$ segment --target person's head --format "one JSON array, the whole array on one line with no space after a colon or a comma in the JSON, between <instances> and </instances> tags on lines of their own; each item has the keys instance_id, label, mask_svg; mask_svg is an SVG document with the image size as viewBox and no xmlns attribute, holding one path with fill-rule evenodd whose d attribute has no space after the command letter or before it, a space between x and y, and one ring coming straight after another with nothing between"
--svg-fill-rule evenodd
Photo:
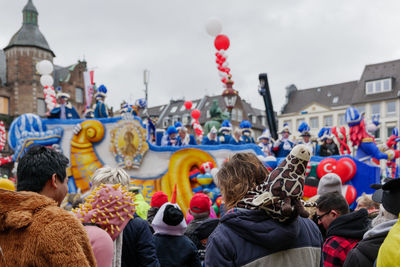
<instances>
[{"instance_id":1,"label":"person's head","mask_svg":"<svg viewBox=\"0 0 400 267\"><path fill-rule=\"evenodd\" d=\"M181 127L178 132L178 133L181 138L181 139L185 138L185 137L187 133L187 128L183 127Z\"/></svg>"},{"instance_id":2,"label":"person's head","mask_svg":"<svg viewBox=\"0 0 400 267\"><path fill-rule=\"evenodd\" d=\"M337 192L330 192L320 196L317 201L317 209L316 213L318 224L320 224L327 230L332 222L337 218L348 213L349 213L349 208L348 204L346 200L341 193Z\"/></svg>"},{"instance_id":3,"label":"person's head","mask_svg":"<svg viewBox=\"0 0 400 267\"><path fill-rule=\"evenodd\" d=\"M363 193L360 197L358 197L356 201L357 203L357 205L355 209L356 211L362 208L363 208L367 209L369 213L372 212L373 212L379 209L379 203L376 202L372 200L372 195Z\"/></svg>"},{"instance_id":4,"label":"person's head","mask_svg":"<svg viewBox=\"0 0 400 267\"><path fill-rule=\"evenodd\" d=\"M287 131L281 133L283 139L288 139L289 137L289 132L285 132Z\"/></svg>"},{"instance_id":5,"label":"person's head","mask_svg":"<svg viewBox=\"0 0 400 267\"><path fill-rule=\"evenodd\" d=\"M234 132L234 136L237 140L238 139L241 137L241 130L239 129L235 129Z\"/></svg>"},{"instance_id":6,"label":"person's head","mask_svg":"<svg viewBox=\"0 0 400 267\"><path fill-rule=\"evenodd\" d=\"M60 97L59 99L59 103L62 105L66 104L68 100L68 99L64 97Z\"/></svg>"},{"instance_id":7,"label":"person's head","mask_svg":"<svg viewBox=\"0 0 400 267\"><path fill-rule=\"evenodd\" d=\"M210 199L206 194L202 193L196 193L192 198L190 202L190 207L189 211L191 215L193 215L194 218L198 218L209 217L210 211Z\"/></svg>"},{"instance_id":8,"label":"person's head","mask_svg":"<svg viewBox=\"0 0 400 267\"><path fill-rule=\"evenodd\" d=\"M126 172L126 171L120 168L114 168L109 166L105 166L101 168L96 170L92 178L93 188L95 188L102 184L120 184L123 186L129 186L130 180L129 176Z\"/></svg>"},{"instance_id":9,"label":"person's head","mask_svg":"<svg viewBox=\"0 0 400 267\"><path fill-rule=\"evenodd\" d=\"M131 144L133 142L134 136L131 132L127 131L124 135L124 140L127 144Z\"/></svg>"},{"instance_id":10,"label":"person's head","mask_svg":"<svg viewBox=\"0 0 400 267\"><path fill-rule=\"evenodd\" d=\"M215 127L211 127L213 128L210 130L210 137L211 139L215 139L217 136L218 131L217 130Z\"/></svg>"},{"instance_id":11,"label":"person's head","mask_svg":"<svg viewBox=\"0 0 400 267\"><path fill-rule=\"evenodd\" d=\"M247 192L263 182L269 174L269 172L255 154L251 153L237 153L228 160L217 173L218 185L220 187L225 206L227 210L233 208L247 193Z\"/></svg>"},{"instance_id":12,"label":"person's head","mask_svg":"<svg viewBox=\"0 0 400 267\"><path fill-rule=\"evenodd\" d=\"M178 133L177 129L173 126L170 126L168 127L166 132L170 139L175 139Z\"/></svg>"},{"instance_id":13,"label":"person's head","mask_svg":"<svg viewBox=\"0 0 400 267\"><path fill-rule=\"evenodd\" d=\"M152 220L152 225L155 232L156 233L168 235L179 236L183 235L187 227L186 221L185 221L183 213L180 208L178 204L174 203L167 202L161 206L159 210L155 216L153 222Z\"/></svg>"},{"instance_id":14,"label":"person's head","mask_svg":"<svg viewBox=\"0 0 400 267\"><path fill-rule=\"evenodd\" d=\"M68 191L68 179L66 176L66 168L69 162L69 161L64 155L44 146L33 146L19 161L17 171L17 191L32 191L44 195L53 199L60 205Z\"/></svg>"},{"instance_id":15,"label":"person's head","mask_svg":"<svg viewBox=\"0 0 400 267\"><path fill-rule=\"evenodd\" d=\"M306 135L304 137L303 135L303 140L306 144L307 143L310 141L310 136Z\"/></svg>"},{"instance_id":16,"label":"person's head","mask_svg":"<svg viewBox=\"0 0 400 267\"><path fill-rule=\"evenodd\" d=\"M269 139L265 138L261 138L260 141L264 144L268 144Z\"/></svg>"},{"instance_id":17,"label":"person's head","mask_svg":"<svg viewBox=\"0 0 400 267\"><path fill-rule=\"evenodd\" d=\"M326 138L325 141L326 144L330 144L333 143L333 139L331 138Z\"/></svg>"}]
</instances>

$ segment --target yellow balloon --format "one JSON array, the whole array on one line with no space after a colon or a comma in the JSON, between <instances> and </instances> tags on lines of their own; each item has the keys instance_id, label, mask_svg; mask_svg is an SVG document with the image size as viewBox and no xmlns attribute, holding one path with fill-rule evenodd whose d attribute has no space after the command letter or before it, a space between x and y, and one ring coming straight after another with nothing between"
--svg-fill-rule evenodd
<instances>
[{"instance_id":1,"label":"yellow balloon","mask_svg":"<svg viewBox=\"0 0 400 267\"><path fill-rule=\"evenodd\" d=\"M2 178L0 178L0 188L3 189L12 191L16 191L14 190L16 189L14 183L10 180Z\"/></svg>"}]
</instances>

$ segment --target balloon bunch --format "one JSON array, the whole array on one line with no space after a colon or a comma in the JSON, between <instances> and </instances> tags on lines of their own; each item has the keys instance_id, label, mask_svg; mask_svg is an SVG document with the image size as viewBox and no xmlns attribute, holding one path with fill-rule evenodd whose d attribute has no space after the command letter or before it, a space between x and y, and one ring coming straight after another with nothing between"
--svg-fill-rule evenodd
<instances>
[{"instance_id":1,"label":"balloon bunch","mask_svg":"<svg viewBox=\"0 0 400 267\"><path fill-rule=\"evenodd\" d=\"M53 71L54 67L52 63L48 60L42 60L36 64L36 69L39 74L41 74L40 81L41 84L44 88L43 93L44 91L45 101L46 105L49 111L53 109L54 108L56 104L56 100L55 93L53 86L54 80L52 76L50 75Z\"/></svg>"},{"instance_id":2,"label":"balloon bunch","mask_svg":"<svg viewBox=\"0 0 400 267\"><path fill-rule=\"evenodd\" d=\"M227 60L228 56L226 52L230 45L230 40L226 35L220 34L222 30L222 25L219 19L212 18L208 20L206 26L206 30L209 35L215 37L214 44L215 47L218 51L215 53L216 57L217 68L222 82L226 84L229 76L231 76L230 71L229 64Z\"/></svg>"},{"instance_id":3,"label":"balloon bunch","mask_svg":"<svg viewBox=\"0 0 400 267\"><path fill-rule=\"evenodd\" d=\"M0 151L2 151L5 145L6 141L6 135L5 126L3 121L0 121Z\"/></svg>"},{"instance_id":4,"label":"balloon bunch","mask_svg":"<svg viewBox=\"0 0 400 267\"><path fill-rule=\"evenodd\" d=\"M43 92L44 92L45 100L46 105L48 110L51 111L56 105L56 96L55 91L53 87L45 86Z\"/></svg>"},{"instance_id":5,"label":"balloon bunch","mask_svg":"<svg viewBox=\"0 0 400 267\"><path fill-rule=\"evenodd\" d=\"M198 120L200 118L201 114L201 113L198 109L194 109L193 111L192 109L191 115L193 119L192 122L192 127L196 134L198 138L199 139L201 140L203 136L203 130L201 125Z\"/></svg>"}]
</instances>

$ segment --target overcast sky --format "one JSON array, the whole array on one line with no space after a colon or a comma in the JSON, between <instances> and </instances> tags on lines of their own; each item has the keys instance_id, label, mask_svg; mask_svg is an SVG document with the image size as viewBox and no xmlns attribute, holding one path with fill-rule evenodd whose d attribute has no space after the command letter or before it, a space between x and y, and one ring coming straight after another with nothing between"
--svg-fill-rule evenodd
<instances>
[{"instance_id":1,"label":"overcast sky","mask_svg":"<svg viewBox=\"0 0 400 267\"><path fill-rule=\"evenodd\" d=\"M223 33L230 38L231 44L228 53L234 88L255 107L264 108L263 102L257 91L259 73L264 72L268 73L274 108L279 111L285 100L285 87L292 83L303 89L359 79L365 65L400 58L400 1L350 0L321 1L301 0L286 1L282 0L204 0L200 1L184 0L117 0L113 1L99 0L33 0L39 12L39 26L56 56L54 63L65 67L85 58L89 68L95 68L95 80L97 84L105 84L109 91L108 104L117 107L122 100L133 100L144 97L143 72L145 68L150 69L149 106L165 104L172 98L189 100L222 93L222 88L215 62L214 39L205 32L205 24L210 17L219 17L223 24ZM0 48L4 48L22 23L22 9L28 0L0 0Z\"/></svg>"}]
</instances>

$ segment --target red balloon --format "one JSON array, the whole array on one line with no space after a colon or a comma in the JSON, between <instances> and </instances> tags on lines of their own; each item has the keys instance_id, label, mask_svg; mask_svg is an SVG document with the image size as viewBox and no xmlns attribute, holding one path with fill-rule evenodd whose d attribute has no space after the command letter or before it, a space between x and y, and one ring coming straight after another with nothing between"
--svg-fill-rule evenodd
<instances>
[{"instance_id":1,"label":"red balloon","mask_svg":"<svg viewBox=\"0 0 400 267\"><path fill-rule=\"evenodd\" d=\"M226 77L224 77L220 80L224 83L226 83L227 80Z\"/></svg>"},{"instance_id":2,"label":"red balloon","mask_svg":"<svg viewBox=\"0 0 400 267\"><path fill-rule=\"evenodd\" d=\"M222 57L221 56L220 60L223 64L226 60L226 58Z\"/></svg>"},{"instance_id":3,"label":"red balloon","mask_svg":"<svg viewBox=\"0 0 400 267\"><path fill-rule=\"evenodd\" d=\"M355 201L357 196L357 192L353 185L343 185L342 189L342 193L349 205L350 205Z\"/></svg>"},{"instance_id":4,"label":"red balloon","mask_svg":"<svg viewBox=\"0 0 400 267\"><path fill-rule=\"evenodd\" d=\"M317 175L320 180L325 174L334 172L334 171L336 168L336 160L333 158L325 158L318 164L317 169Z\"/></svg>"},{"instance_id":5,"label":"red balloon","mask_svg":"<svg viewBox=\"0 0 400 267\"><path fill-rule=\"evenodd\" d=\"M339 159L336 164L336 169L334 172L339 175L341 179L343 184L352 179L356 173L357 169L357 167L354 161L350 158L345 157L340 159Z\"/></svg>"},{"instance_id":6,"label":"red balloon","mask_svg":"<svg viewBox=\"0 0 400 267\"><path fill-rule=\"evenodd\" d=\"M185 100L184 105L187 110L190 110L192 106L192 101L186 101Z\"/></svg>"},{"instance_id":7,"label":"red balloon","mask_svg":"<svg viewBox=\"0 0 400 267\"><path fill-rule=\"evenodd\" d=\"M230 44L229 38L225 35L220 35L216 36L214 43L215 48L218 50L227 50L229 48Z\"/></svg>"},{"instance_id":8,"label":"red balloon","mask_svg":"<svg viewBox=\"0 0 400 267\"><path fill-rule=\"evenodd\" d=\"M225 72L228 74L229 74L231 69L229 68L225 68Z\"/></svg>"},{"instance_id":9,"label":"red balloon","mask_svg":"<svg viewBox=\"0 0 400 267\"><path fill-rule=\"evenodd\" d=\"M312 197L316 195L317 195L317 187L310 186L308 185L304 185L303 192L303 197L307 198L307 199Z\"/></svg>"},{"instance_id":10,"label":"red balloon","mask_svg":"<svg viewBox=\"0 0 400 267\"><path fill-rule=\"evenodd\" d=\"M196 120L200 118L201 114L201 112L197 109L193 109L195 110L192 110L191 114L192 118Z\"/></svg>"}]
</instances>

